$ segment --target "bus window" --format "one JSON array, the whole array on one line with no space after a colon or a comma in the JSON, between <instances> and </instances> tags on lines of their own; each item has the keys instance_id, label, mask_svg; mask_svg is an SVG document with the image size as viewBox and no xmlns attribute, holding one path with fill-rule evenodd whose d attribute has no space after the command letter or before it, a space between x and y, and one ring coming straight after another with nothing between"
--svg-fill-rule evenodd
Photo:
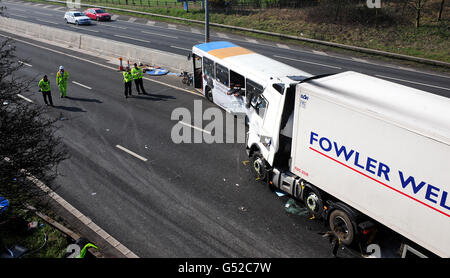
<instances>
[{"instance_id":1,"label":"bus window","mask_svg":"<svg viewBox=\"0 0 450 278\"><path fill-rule=\"evenodd\" d=\"M227 86L229 86L229 73L227 68L221 65L216 63L216 80L223 84Z\"/></svg>"},{"instance_id":2,"label":"bus window","mask_svg":"<svg viewBox=\"0 0 450 278\"><path fill-rule=\"evenodd\" d=\"M232 70L230 70L230 88L232 88L236 87L244 89L245 87L245 80L244 76L241 75L237 73Z\"/></svg>"},{"instance_id":3,"label":"bus window","mask_svg":"<svg viewBox=\"0 0 450 278\"><path fill-rule=\"evenodd\" d=\"M211 60L205 57L203 57L203 70L205 75L209 76L214 78L214 62Z\"/></svg>"}]
</instances>

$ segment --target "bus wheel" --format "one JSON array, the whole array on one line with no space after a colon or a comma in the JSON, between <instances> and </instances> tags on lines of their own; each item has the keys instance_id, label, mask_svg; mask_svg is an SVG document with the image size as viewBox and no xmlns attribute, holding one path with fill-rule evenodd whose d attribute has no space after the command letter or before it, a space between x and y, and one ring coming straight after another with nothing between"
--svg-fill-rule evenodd
<instances>
[{"instance_id":1,"label":"bus wheel","mask_svg":"<svg viewBox=\"0 0 450 278\"><path fill-rule=\"evenodd\" d=\"M351 245L355 237L355 231L354 226L347 213L340 209L336 209L331 212L329 219L329 225L331 230L338 239L345 245Z\"/></svg>"},{"instance_id":2,"label":"bus wheel","mask_svg":"<svg viewBox=\"0 0 450 278\"><path fill-rule=\"evenodd\" d=\"M317 189L313 188L308 188L308 190L305 197L304 196L305 203L307 208L310 212L315 218L321 218L323 210L323 201L320 193Z\"/></svg>"},{"instance_id":3,"label":"bus wheel","mask_svg":"<svg viewBox=\"0 0 450 278\"><path fill-rule=\"evenodd\" d=\"M212 91L209 87L206 87L205 90L205 97L211 102L213 102L213 98Z\"/></svg>"}]
</instances>

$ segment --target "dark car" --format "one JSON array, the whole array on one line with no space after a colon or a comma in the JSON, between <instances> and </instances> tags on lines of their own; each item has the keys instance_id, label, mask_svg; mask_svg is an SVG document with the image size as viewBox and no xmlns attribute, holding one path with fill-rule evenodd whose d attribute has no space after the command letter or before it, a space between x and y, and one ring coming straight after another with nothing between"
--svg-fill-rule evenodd
<instances>
[{"instance_id":1,"label":"dark car","mask_svg":"<svg viewBox=\"0 0 450 278\"><path fill-rule=\"evenodd\" d=\"M111 15L104 10L100 8L90 8L86 10L85 13L90 19L98 21L107 21L111 20Z\"/></svg>"}]
</instances>

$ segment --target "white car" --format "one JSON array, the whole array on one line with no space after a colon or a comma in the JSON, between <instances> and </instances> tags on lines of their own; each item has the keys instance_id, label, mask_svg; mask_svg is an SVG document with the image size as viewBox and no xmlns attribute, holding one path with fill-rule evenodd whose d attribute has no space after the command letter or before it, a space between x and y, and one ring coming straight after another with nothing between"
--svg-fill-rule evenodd
<instances>
[{"instance_id":1,"label":"white car","mask_svg":"<svg viewBox=\"0 0 450 278\"><path fill-rule=\"evenodd\" d=\"M76 11L68 11L70 12L66 12L64 16L64 19L66 23L72 23L78 25L87 24L91 24L91 19L84 14L84 13Z\"/></svg>"}]
</instances>

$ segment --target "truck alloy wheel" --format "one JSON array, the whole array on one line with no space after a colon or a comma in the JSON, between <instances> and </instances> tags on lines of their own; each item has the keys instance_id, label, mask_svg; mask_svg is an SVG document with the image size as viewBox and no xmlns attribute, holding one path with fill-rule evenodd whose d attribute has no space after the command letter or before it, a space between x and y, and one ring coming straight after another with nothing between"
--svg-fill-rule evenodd
<instances>
[{"instance_id":1,"label":"truck alloy wheel","mask_svg":"<svg viewBox=\"0 0 450 278\"><path fill-rule=\"evenodd\" d=\"M266 177L266 171L264 161L259 152L256 152L252 157L252 165L253 171L255 178L256 178L263 181Z\"/></svg>"},{"instance_id":2,"label":"truck alloy wheel","mask_svg":"<svg viewBox=\"0 0 450 278\"><path fill-rule=\"evenodd\" d=\"M353 225L348 215L342 210L338 209L332 211L329 218L329 225L332 231L339 240L345 245L349 245L353 242L355 234Z\"/></svg>"},{"instance_id":3,"label":"truck alloy wheel","mask_svg":"<svg viewBox=\"0 0 450 278\"><path fill-rule=\"evenodd\" d=\"M321 198L320 194L317 190L313 189L309 189L311 190L307 193L305 200L306 205L308 209L316 218L320 218L323 211L323 202Z\"/></svg>"}]
</instances>

